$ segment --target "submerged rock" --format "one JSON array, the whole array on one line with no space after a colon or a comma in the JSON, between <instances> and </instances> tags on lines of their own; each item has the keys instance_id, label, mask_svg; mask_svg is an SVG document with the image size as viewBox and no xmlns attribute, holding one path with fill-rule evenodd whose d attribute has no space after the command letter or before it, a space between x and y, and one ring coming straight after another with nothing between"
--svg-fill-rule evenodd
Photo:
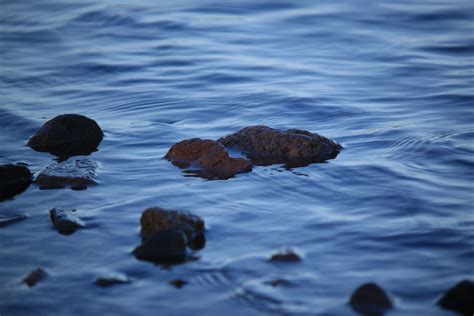
<instances>
[{"instance_id":1,"label":"submerged rock","mask_svg":"<svg viewBox=\"0 0 474 316\"><path fill-rule=\"evenodd\" d=\"M27 284L30 287L32 287L36 285L36 284L47 276L47 273L42 269L41 268L37 268L28 274L23 280L23 282Z\"/></svg>"},{"instance_id":2,"label":"submerged rock","mask_svg":"<svg viewBox=\"0 0 474 316\"><path fill-rule=\"evenodd\" d=\"M10 164L4 164L0 166L0 202L10 198L26 190L32 181L32 174L29 169L25 166L17 164L18 165Z\"/></svg>"},{"instance_id":3,"label":"submerged rock","mask_svg":"<svg viewBox=\"0 0 474 316\"><path fill-rule=\"evenodd\" d=\"M364 315L375 316L379 315L383 315L387 310L392 308L393 305L390 299L383 289L374 283L366 283L357 288L356 290L352 295L349 302L355 311Z\"/></svg>"},{"instance_id":4,"label":"submerged rock","mask_svg":"<svg viewBox=\"0 0 474 316\"><path fill-rule=\"evenodd\" d=\"M20 215L6 216L0 216L0 227L4 227L24 220L28 218L28 216L21 214Z\"/></svg>"},{"instance_id":5,"label":"submerged rock","mask_svg":"<svg viewBox=\"0 0 474 316\"><path fill-rule=\"evenodd\" d=\"M450 289L438 300L437 304L443 308L446 309L455 311L464 315L474 315L474 282L469 280L463 280Z\"/></svg>"},{"instance_id":6,"label":"submerged rock","mask_svg":"<svg viewBox=\"0 0 474 316\"><path fill-rule=\"evenodd\" d=\"M102 287L107 287L119 284L126 284L131 282L127 277L126 275L117 273L108 273L97 277L94 283L99 286Z\"/></svg>"},{"instance_id":7,"label":"submerged rock","mask_svg":"<svg viewBox=\"0 0 474 316\"><path fill-rule=\"evenodd\" d=\"M78 229L84 227L84 223L72 213L74 211L66 211L59 209L54 208L50 210L50 218L53 225L58 232L64 235L69 235L73 233Z\"/></svg>"},{"instance_id":8,"label":"submerged rock","mask_svg":"<svg viewBox=\"0 0 474 316\"><path fill-rule=\"evenodd\" d=\"M146 239L152 235L155 231L166 231L171 230L180 231L185 234L188 246L193 249L200 249L204 247L205 242L204 235L205 225L203 220L197 216L187 212L172 210L167 210L157 207L153 207L145 210L142 214L140 220L142 237Z\"/></svg>"},{"instance_id":9,"label":"submerged rock","mask_svg":"<svg viewBox=\"0 0 474 316\"><path fill-rule=\"evenodd\" d=\"M232 177L239 173L249 172L252 168L251 162L242 158L231 158L225 147L215 141L206 139L192 138L194 139L184 140L173 145L164 157L169 160L175 165L181 168L188 168L194 165L196 169L190 171L199 176L208 179L227 179Z\"/></svg>"},{"instance_id":10,"label":"submerged rock","mask_svg":"<svg viewBox=\"0 0 474 316\"><path fill-rule=\"evenodd\" d=\"M67 158L76 155L87 155L96 150L103 138L103 132L97 123L88 117L76 114L64 114L56 117L46 122L28 141L28 145L36 151L47 152L62 158Z\"/></svg>"},{"instance_id":11,"label":"submerged rock","mask_svg":"<svg viewBox=\"0 0 474 316\"><path fill-rule=\"evenodd\" d=\"M169 284L179 289L186 285L187 283L188 285L188 282L180 279L177 279L169 281Z\"/></svg>"},{"instance_id":12,"label":"submerged rock","mask_svg":"<svg viewBox=\"0 0 474 316\"><path fill-rule=\"evenodd\" d=\"M290 129L286 131L281 131L265 126L260 125L247 127L235 133L219 139L218 142L225 146L239 149L245 152L255 165L269 165L277 163L284 163L290 166L303 166L315 162L321 162L326 160L335 158L342 148L339 144L332 140L318 134L296 129Z\"/></svg>"},{"instance_id":13,"label":"submerged rock","mask_svg":"<svg viewBox=\"0 0 474 316\"><path fill-rule=\"evenodd\" d=\"M90 185L94 185L96 183L95 179L96 175L97 163L89 159L84 159L82 160L70 160L59 162L53 162L39 173L35 180L35 184L39 185L41 189L55 189L67 187L71 187L71 189L83 189Z\"/></svg>"},{"instance_id":14,"label":"submerged rock","mask_svg":"<svg viewBox=\"0 0 474 316\"><path fill-rule=\"evenodd\" d=\"M177 263L185 261L187 252L186 251L186 238L183 232L171 230L165 231L156 231L152 234L147 239L143 240L142 244L134 249L133 253L137 259L141 260L150 261L156 263Z\"/></svg>"},{"instance_id":15,"label":"submerged rock","mask_svg":"<svg viewBox=\"0 0 474 316\"><path fill-rule=\"evenodd\" d=\"M290 248L286 248L274 254L270 257L269 261L274 262L297 262L301 261L301 257L293 250Z\"/></svg>"}]
</instances>

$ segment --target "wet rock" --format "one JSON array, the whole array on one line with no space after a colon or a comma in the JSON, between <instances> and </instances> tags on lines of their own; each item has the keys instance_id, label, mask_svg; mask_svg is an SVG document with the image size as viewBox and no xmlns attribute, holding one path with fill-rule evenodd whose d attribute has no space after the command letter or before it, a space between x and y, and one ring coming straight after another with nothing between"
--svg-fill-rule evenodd
<instances>
[{"instance_id":1,"label":"wet rock","mask_svg":"<svg viewBox=\"0 0 474 316\"><path fill-rule=\"evenodd\" d=\"M28 216L21 214L20 215L6 216L0 216L0 227L4 227L10 225L24 220L28 218Z\"/></svg>"},{"instance_id":2,"label":"wet rock","mask_svg":"<svg viewBox=\"0 0 474 316\"><path fill-rule=\"evenodd\" d=\"M95 178L96 176L97 163L89 159L84 159L82 160L70 160L59 162L53 162L39 173L35 180L35 184L39 185L41 189L55 189L69 187L72 189L84 189L88 186L96 184Z\"/></svg>"},{"instance_id":3,"label":"wet rock","mask_svg":"<svg viewBox=\"0 0 474 316\"><path fill-rule=\"evenodd\" d=\"M199 217L187 212L172 210L167 210L157 207L147 209L142 213L140 221L141 227L141 234L143 238L148 238L156 231L164 231L171 230L180 231L185 234L188 246L193 249L200 249L204 247L205 243L204 233L205 227L204 221Z\"/></svg>"},{"instance_id":4,"label":"wet rock","mask_svg":"<svg viewBox=\"0 0 474 316\"><path fill-rule=\"evenodd\" d=\"M353 309L360 314L372 316L383 315L387 310L392 308L393 305L390 299L383 289L374 283L366 283L357 288L356 290L352 295L349 302Z\"/></svg>"},{"instance_id":5,"label":"wet rock","mask_svg":"<svg viewBox=\"0 0 474 316\"><path fill-rule=\"evenodd\" d=\"M26 166L22 165L4 164L0 166L0 202L10 198L26 190L32 181L32 174Z\"/></svg>"},{"instance_id":6,"label":"wet rock","mask_svg":"<svg viewBox=\"0 0 474 316\"><path fill-rule=\"evenodd\" d=\"M126 284L131 282L127 277L127 276L122 274L116 273L108 273L97 277L94 283L99 286L102 287L107 287L120 284Z\"/></svg>"},{"instance_id":7,"label":"wet rock","mask_svg":"<svg viewBox=\"0 0 474 316\"><path fill-rule=\"evenodd\" d=\"M135 249L133 253L137 259L141 260L150 261L156 263L177 263L185 261L187 252L186 251L186 238L183 232L171 230L165 231L156 231L146 239L142 241L142 244Z\"/></svg>"},{"instance_id":8,"label":"wet rock","mask_svg":"<svg viewBox=\"0 0 474 316\"><path fill-rule=\"evenodd\" d=\"M188 282L180 279L176 279L171 281L170 280L169 284L179 289L186 285L187 283L188 285Z\"/></svg>"},{"instance_id":9,"label":"wet rock","mask_svg":"<svg viewBox=\"0 0 474 316\"><path fill-rule=\"evenodd\" d=\"M301 257L293 250L290 248L286 248L274 254L270 257L269 261L274 262L297 262L301 261Z\"/></svg>"},{"instance_id":10,"label":"wet rock","mask_svg":"<svg viewBox=\"0 0 474 316\"><path fill-rule=\"evenodd\" d=\"M443 308L457 312L463 315L474 315L474 282L469 280L463 280L450 289L438 300L437 304Z\"/></svg>"},{"instance_id":11,"label":"wet rock","mask_svg":"<svg viewBox=\"0 0 474 316\"><path fill-rule=\"evenodd\" d=\"M225 147L217 142L210 140L195 138L194 139L184 140L173 145L164 157L169 160L175 165L183 169L195 166L196 169L190 171L198 176L208 179L227 179L232 177L239 173L249 172L252 168L251 162L242 158L231 158Z\"/></svg>"},{"instance_id":12,"label":"wet rock","mask_svg":"<svg viewBox=\"0 0 474 316\"><path fill-rule=\"evenodd\" d=\"M47 276L47 273L42 269L41 268L37 268L28 274L23 280L23 282L27 284L30 287L32 287L36 285L36 284Z\"/></svg>"},{"instance_id":13,"label":"wet rock","mask_svg":"<svg viewBox=\"0 0 474 316\"><path fill-rule=\"evenodd\" d=\"M326 160L335 158L342 148L339 144L332 140L318 134L296 129L290 129L286 131L281 131L265 126L260 125L247 127L235 133L219 139L218 142L227 147L237 148L245 152L255 165L269 165L277 163L284 163L293 167L304 166L314 162L321 162Z\"/></svg>"},{"instance_id":14,"label":"wet rock","mask_svg":"<svg viewBox=\"0 0 474 316\"><path fill-rule=\"evenodd\" d=\"M69 235L73 233L78 229L84 227L84 223L72 213L76 210L70 211L66 211L59 209L54 208L50 210L50 218L53 225L58 232L64 235Z\"/></svg>"},{"instance_id":15,"label":"wet rock","mask_svg":"<svg viewBox=\"0 0 474 316\"><path fill-rule=\"evenodd\" d=\"M103 132L97 123L88 117L76 114L64 114L56 117L46 122L28 141L28 145L36 151L47 152L62 158L67 158L76 155L87 155L96 150L103 138Z\"/></svg>"}]
</instances>

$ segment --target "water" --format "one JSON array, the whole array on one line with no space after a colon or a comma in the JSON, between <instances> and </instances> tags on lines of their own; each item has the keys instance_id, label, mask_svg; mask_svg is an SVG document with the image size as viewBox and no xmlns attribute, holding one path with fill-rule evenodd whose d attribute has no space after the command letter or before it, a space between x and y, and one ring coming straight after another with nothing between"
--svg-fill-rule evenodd
<instances>
[{"instance_id":1,"label":"water","mask_svg":"<svg viewBox=\"0 0 474 316\"><path fill-rule=\"evenodd\" d=\"M453 315L434 305L440 294L460 280L474 277L474 5L472 1L316 1L232 1L136 1L128 2L2 1L0 13L0 163L25 161L36 174L55 158L49 154L35 152L25 145L28 138L48 119L62 113L79 113L97 119L106 135L98 150L89 157L98 163L99 185L84 191L39 189L33 184L26 192L0 204L1 215L28 214L29 219L0 229L0 314L5 315L190 315L356 315L346 303L352 291L364 282L375 281L387 290L397 306L389 315ZM288 170L278 165L258 168L229 180L211 181L186 176L162 157L175 141L195 137L216 139L252 124L309 130L333 138L346 147L337 158L326 163ZM203 217L208 228L206 246L196 261L167 268L136 260L130 252L139 244L139 216L149 206L186 210ZM76 210L88 227L68 237L57 234L49 223L48 210L54 207ZM298 264L270 264L265 259L286 245L293 247L305 258ZM133 283L103 289L92 284L98 274L125 273ZM47 270L49 277L30 290L20 280L37 266ZM180 290L167 283L177 278L190 282ZM280 277L290 284L273 288L270 282Z\"/></svg>"}]
</instances>

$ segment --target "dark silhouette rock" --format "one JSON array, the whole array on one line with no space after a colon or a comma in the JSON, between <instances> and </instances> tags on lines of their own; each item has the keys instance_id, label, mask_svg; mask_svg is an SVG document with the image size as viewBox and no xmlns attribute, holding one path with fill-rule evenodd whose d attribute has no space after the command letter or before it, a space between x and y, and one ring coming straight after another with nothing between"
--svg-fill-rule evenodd
<instances>
[{"instance_id":1,"label":"dark silhouette rock","mask_svg":"<svg viewBox=\"0 0 474 316\"><path fill-rule=\"evenodd\" d=\"M88 117L76 114L64 114L56 117L46 122L28 141L28 145L36 151L44 152L48 152L61 158L67 158L76 155L87 155L96 150L103 138L103 132L97 123Z\"/></svg>"},{"instance_id":2,"label":"dark silhouette rock","mask_svg":"<svg viewBox=\"0 0 474 316\"><path fill-rule=\"evenodd\" d=\"M184 232L189 247L196 250L204 247L205 243L204 233L205 229L204 221L199 217L187 212L172 210L167 210L157 207L149 208L142 213L140 221L141 227L141 234L143 238L147 238L157 231L163 231L172 230Z\"/></svg>"},{"instance_id":3,"label":"dark silhouette rock","mask_svg":"<svg viewBox=\"0 0 474 316\"><path fill-rule=\"evenodd\" d=\"M374 283L366 283L357 288L356 290L352 295L349 302L353 309L357 312L364 315L372 316L376 316L383 315L387 310L392 308L393 305L390 299L383 289Z\"/></svg>"},{"instance_id":4,"label":"dark silhouette rock","mask_svg":"<svg viewBox=\"0 0 474 316\"><path fill-rule=\"evenodd\" d=\"M450 289L438 300L437 304L443 308L457 312L462 314L471 316L474 315L474 282L469 280L463 280Z\"/></svg>"},{"instance_id":5,"label":"dark silhouette rock","mask_svg":"<svg viewBox=\"0 0 474 316\"><path fill-rule=\"evenodd\" d=\"M195 139L184 140L173 145L164 157L169 160L175 165L183 169L194 166L196 169L190 172L206 179L227 179L232 177L239 173L248 172L252 170L252 165L250 161L242 158L231 158L225 147L218 143L212 140L193 138Z\"/></svg>"},{"instance_id":6,"label":"dark silhouette rock","mask_svg":"<svg viewBox=\"0 0 474 316\"><path fill-rule=\"evenodd\" d=\"M71 212L75 211L66 211L59 209L54 208L50 210L50 218L53 225L58 232L64 235L69 235L73 233L78 229L84 227L84 223Z\"/></svg>"},{"instance_id":7,"label":"dark silhouette rock","mask_svg":"<svg viewBox=\"0 0 474 316\"><path fill-rule=\"evenodd\" d=\"M187 252L186 251L186 236L180 231L168 230L166 231L156 231L146 239L142 241L142 244L134 249L133 253L137 259L141 260L150 261L156 263L177 263L185 261Z\"/></svg>"},{"instance_id":8,"label":"dark silhouette rock","mask_svg":"<svg viewBox=\"0 0 474 316\"><path fill-rule=\"evenodd\" d=\"M60 162L53 162L39 173L35 180L35 184L39 185L41 189L55 189L69 187L74 190L78 188L83 189L96 183L95 179L96 175L97 163L89 159L84 159L82 160L68 160Z\"/></svg>"},{"instance_id":9,"label":"dark silhouette rock","mask_svg":"<svg viewBox=\"0 0 474 316\"><path fill-rule=\"evenodd\" d=\"M281 131L265 126L260 125L247 127L235 133L219 139L218 142L227 147L236 148L245 152L250 160L256 165L269 165L277 163L284 163L291 167L304 166L314 162L321 162L326 160L335 158L342 148L339 144L332 140L318 134L296 129L290 129L286 131Z\"/></svg>"},{"instance_id":10,"label":"dark silhouette rock","mask_svg":"<svg viewBox=\"0 0 474 316\"><path fill-rule=\"evenodd\" d=\"M116 273L108 273L97 277L94 283L99 286L102 287L109 287L115 285L122 284L126 284L131 282L127 277L127 276L122 274Z\"/></svg>"},{"instance_id":11,"label":"dark silhouette rock","mask_svg":"<svg viewBox=\"0 0 474 316\"><path fill-rule=\"evenodd\" d=\"M29 169L25 166L21 165L8 164L0 165L0 202L10 198L26 190L32 181L32 174Z\"/></svg>"},{"instance_id":12,"label":"dark silhouette rock","mask_svg":"<svg viewBox=\"0 0 474 316\"><path fill-rule=\"evenodd\" d=\"M23 282L27 284L30 287L32 287L36 285L36 284L47 276L47 273L42 269L41 268L37 268L28 274L23 280Z\"/></svg>"},{"instance_id":13,"label":"dark silhouette rock","mask_svg":"<svg viewBox=\"0 0 474 316\"><path fill-rule=\"evenodd\" d=\"M179 289L186 285L187 283L188 285L188 282L180 279L174 279L176 280L172 280L168 283L171 285Z\"/></svg>"},{"instance_id":14,"label":"dark silhouette rock","mask_svg":"<svg viewBox=\"0 0 474 316\"><path fill-rule=\"evenodd\" d=\"M10 225L24 220L28 218L28 216L21 214L20 215L6 216L0 216L0 227L4 227Z\"/></svg>"},{"instance_id":15,"label":"dark silhouette rock","mask_svg":"<svg viewBox=\"0 0 474 316\"><path fill-rule=\"evenodd\" d=\"M301 261L301 258L295 251L290 248L286 248L274 254L270 257L269 261L274 262L297 262Z\"/></svg>"}]
</instances>

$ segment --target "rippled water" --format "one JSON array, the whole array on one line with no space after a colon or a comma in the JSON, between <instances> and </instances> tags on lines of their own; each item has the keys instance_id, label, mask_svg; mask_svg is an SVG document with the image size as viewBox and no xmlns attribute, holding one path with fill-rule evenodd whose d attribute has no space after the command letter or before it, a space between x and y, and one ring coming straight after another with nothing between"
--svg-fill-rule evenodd
<instances>
[{"instance_id":1,"label":"rippled water","mask_svg":"<svg viewBox=\"0 0 474 316\"><path fill-rule=\"evenodd\" d=\"M460 280L474 277L474 5L472 1L264 1L136 1L127 2L25 1L0 1L0 163L25 161L36 174L55 158L49 154L35 152L26 146L26 141L46 120L63 113L80 113L96 119L106 134L99 150L89 157L98 163L99 184L85 191L43 190L32 184L26 192L0 204L1 215L28 214L29 219L0 229L0 314L5 315L190 315L355 315L347 302L352 291L363 282L375 281L387 290L397 306L389 315L452 315L434 305L440 294ZM306 129L338 140L345 148L334 161L288 170L278 165L258 168L229 180L211 181L186 176L162 157L175 141L195 137L216 139L250 125ZM156 206L190 211L206 219L208 242L195 261L167 268L136 260L130 252L139 244L139 218L145 207ZM70 236L60 235L51 228L47 211L54 207L76 210L88 227ZM305 257L300 264L268 264L266 258L284 246L292 246ZM96 276L105 272L125 273L133 282L104 289L93 285ZM49 277L30 290L20 280L37 266L47 270ZM178 290L167 283L177 278L190 283ZM271 286L274 279L285 279L284 286Z\"/></svg>"}]
</instances>

